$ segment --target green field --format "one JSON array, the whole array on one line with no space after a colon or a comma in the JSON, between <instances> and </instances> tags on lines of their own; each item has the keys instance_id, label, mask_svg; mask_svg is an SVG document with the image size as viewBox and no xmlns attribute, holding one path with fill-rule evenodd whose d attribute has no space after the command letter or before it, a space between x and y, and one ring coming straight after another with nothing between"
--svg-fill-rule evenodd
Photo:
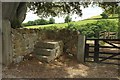
<instances>
[{"instance_id":1,"label":"green field","mask_svg":"<svg viewBox=\"0 0 120 80\"><path fill-rule=\"evenodd\" d=\"M94 23L98 20L105 20L101 18L101 16L94 16L92 17L84 20L73 22L69 22L77 25L83 25L89 23ZM42 28L46 27L55 26L58 28L64 28L69 25L67 24L69 23L58 23L60 24L55 24L41 25L29 26L23 27L26 28ZM111 17L111 16L107 19L106 20L109 20L118 21L118 19L115 15L115 17Z\"/></svg>"}]
</instances>

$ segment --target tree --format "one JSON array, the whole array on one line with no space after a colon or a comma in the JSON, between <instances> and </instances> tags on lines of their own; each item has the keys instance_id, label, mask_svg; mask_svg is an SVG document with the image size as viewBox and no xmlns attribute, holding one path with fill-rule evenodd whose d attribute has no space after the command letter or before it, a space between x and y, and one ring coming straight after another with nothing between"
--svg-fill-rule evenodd
<instances>
[{"instance_id":1,"label":"tree","mask_svg":"<svg viewBox=\"0 0 120 80\"><path fill-rule=\"evenodd\" d=\"M48 24L48 21L42 18L41 20L40 18L40 22L39 25L44 25Z\"/></svg>"},{"instance_id":2,"label":"tree","mask_svg":"<svg viewBox=\"0 0 120 80\"><path fill-rule=\"evenodd\" d=\"M35 25L44 25L48 24L48 21L42 18L43 19L38 19L34 21Z\"/></svg>"},{"instance_id":3,"label":"tree","mask_svg":"<svg viewBox=\"0 0 120 80\"><path fill-rule=\"evenodd\" d=\"M10 22L12 27L15 28L16 28L16 26L22 27L21 26L21 24L25 18L26 13L27 9L27 7L31 10L32 10L38 15L41 17L47 17L51 15L52 16L58 16L66 14L70 14L71 12L71 14L75 13L81 16L82 14L82 10L80 8L81 6L88 7L88 5L92 2L86 2L82 1L84 2L27 2L29 3L23 2L3 2L2 4L3 12L2 10L3 16L2 14L2 19L8 19ZM99 2L99 4L98 2L99 6L107 10L107 8L112 6L113 2ZM115 5L117 5L117 2L114 2Z\"/></svg>"},{"instance_id":4,"label":"tree","mask_svg":"<svg viewBox=\"0 0 120 80\"><path fill-rule=\"evenodd\" d=\"M22 27L21 26L21 24L24 20L26 15L27 7L31 10L32 10L38 15L41 17L49 17L50 15L53 16L59 16L70 13L75 13L81 16L82 14L82 10L80 9L81 5L85 7L88 7L88 4L90 4L90 2L3 2L2 4L3 12L2 10L3 16L2 14L2 19L8 19L10 21L12 28Z\"/></svg>"},{"instance_id":5,"label":"tree","mask_svg":"<svg viewBox=\"0 0 120 80\"><path fill-rule=\"evenodd\" d=\"M88 7L88 4L90 4L90 2L32 2L28 3L28 6L30 10L32 10L41 17L57 16L60 16L66 14L70 14L71 12L71 14L75 13L81 16L82 14L81 6Z\"/></svg>"},{"instance_id":6,"label":"tree","mask_svg":"<svg viewBox=\"0 0 120 80\"><path fill-rule=\"evenodd\" d=\"M115 14L115 10L118 15L118 37L120 40L120 6L118 6L118 3L120 3L120 2L102 2L103 3L99 3L99 6L103 8L105 11L110 13L111 15L111 13Z\"/></svg>"},{"instance_id":7,"label":"tree","mask_svg":"<svg viewBox=\"0 0 120 80\"><path fill-rule=\"evenodd\" d=\"M55 23L55 19L54 18L50 18L49 20L49 24L54 24Z\"/></svg>"},{"instance_id":8,"label":"tree","mask_svg":"<svg viewBox=\"0 0 120 80\"><path fill-rule=\"evenodd\" d=\"M72 20L73 19L69 17L71 16L67 15L65 18L65 23L71 22Z\"/></svg>"},{"instance_id":9,"label":"tree","mask_svg":"<svg viewBox=\"0 0 120 80\"><path fill-rule=\"evenodd\" d=\"M12 28L16 28L21 27L21 24L24 20L26 15L27 7L26 3L24 2L3 2L2 5L2 20L7 19L9 20Z\"/></svg>"},{"instance_id":10,"label":"tree","mask_svg":"<svg viewBox=\"0 0 120 80\"><path fill-rule=\"evenodd\" d=\"M118 5L117 2L101 2L103 3L99 3L99 6L103 8L104 9L104 13L107 13L108 15L112 14L113 17L115 13L116 15L118 12L118 7L117 9Z\"/></svg>"},{"instance_id":11,"label":"tree","mask_svg":"<svg viewBox=\"0 0 120 80\"><path fill-rule=\"evenodd\" d=\"M38 19L34 21L35 25L40 25L41 20L39 19Z\"/></svg>"},{"instance_id":12,"label":"tree","mask_svg":"<svg viewBox=\"0 0 120 80\"><path fill-rule=\"evenodd\" d=\"M107 19L108 17L108 15L107 14L103 12L103 13L99 15L101 15L103 19Z\"/></svg>"},{"instance_id":13,"label":"tree","mask_svg":"<svg viewBox=\"0 0 120 80\"><path fill-rule=\"evenodd\" d=\"M29 26L31 26L35 25L35 22L33 21L28 21L27 24Z\"/></svg>"}]
</instances>

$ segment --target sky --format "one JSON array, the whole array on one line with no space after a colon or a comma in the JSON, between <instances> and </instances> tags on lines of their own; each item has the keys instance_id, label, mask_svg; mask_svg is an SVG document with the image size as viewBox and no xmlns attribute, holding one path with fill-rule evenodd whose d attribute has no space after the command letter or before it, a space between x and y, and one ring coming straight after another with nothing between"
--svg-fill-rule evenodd
<instances>
[{"instance_id":1,"label":"sky","mask_svg":"<svg viewBox=\"0 0 120 80\"><path fill-rule=\"evenodd\" d=\"M71 15L72 21L77 21L86 19L91 17L94 16L100 15L103 11L103 9L101 9L101 8L97 6L93 6L92 8L91 4L88 8L82 8L84 7L81 8L82 10L83 15L80 17L79 16L75 14L72 16ZM27 12L26 17L26 18L23 23L25 23L29 21L33 21L37 19L41 19L36 15L38 14L33 14L33 11L29 11L31 12ZM55 21L55 23L64 23L64 17L54 17ZM45 19L48 20L49 20L49 18Z\"/></svg>"}]
</instances>

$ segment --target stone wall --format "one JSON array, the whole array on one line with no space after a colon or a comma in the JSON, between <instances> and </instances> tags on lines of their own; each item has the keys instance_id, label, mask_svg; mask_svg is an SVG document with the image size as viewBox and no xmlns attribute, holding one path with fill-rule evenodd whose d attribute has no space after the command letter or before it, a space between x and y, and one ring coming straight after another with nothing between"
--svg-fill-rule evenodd
<instances>
[{"instance_id":1,"label":"stone wall","mask_svg":"<svg viewBox=\"0 0 120 80\"><path fill-rule=\"evenodd\" d=\"M46 35L48 39L62 40L64 44L64 52L66 53L70 53L76 55L77 51L78 35L78 32L77 31L73 31L65 29L61 29L63 30L54 31L50 31L46 32Z\"/></svg>"},{"instance_id":2,"label":"stone wall","mask_svg":"<svg viewBox=\"0 0 120 80\"><path fill-rule=\"evenodd\" d=\"M34 49L36 48L35 46L36 44L39 45L38 42L46 40L62 40L64 44L64 53L68 53L75 54L77 53L77 49L78 35L77 31L72 31L64 29L60 30L48 30L32 29L12 29L12 42L13 54L13 58L15 59L21 56L22 56L26 55L30 53L34 53Z\"/></svg>"}]
</instances>

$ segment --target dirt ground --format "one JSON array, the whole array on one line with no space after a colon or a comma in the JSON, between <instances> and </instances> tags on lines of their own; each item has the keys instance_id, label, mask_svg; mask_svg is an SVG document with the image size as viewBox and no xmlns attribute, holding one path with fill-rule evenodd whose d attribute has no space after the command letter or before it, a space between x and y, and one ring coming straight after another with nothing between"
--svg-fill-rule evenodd
<instances>
[{"instance_id":1,"label":"dirt ground","mask_svg":"<svg viewBox=\"0 0 120 80\"><path fill-rule=\"evenodd\" d=\"M116 78L117 76L117 79L120 75L119 74L119 70L120 72L118 65L103 64L91 63L86 62L85 64L81 64L78 62L77 61L75 57L67 56L69 55L63 55L65 56L61 56L58 60L57 58L56 60L49 63L45 63L41 62L37 59L35 58L30 59L32 60L26 60L18 64L12 64L7 67L3 69L3 78Z\"/></svg>"}]
</instances>

